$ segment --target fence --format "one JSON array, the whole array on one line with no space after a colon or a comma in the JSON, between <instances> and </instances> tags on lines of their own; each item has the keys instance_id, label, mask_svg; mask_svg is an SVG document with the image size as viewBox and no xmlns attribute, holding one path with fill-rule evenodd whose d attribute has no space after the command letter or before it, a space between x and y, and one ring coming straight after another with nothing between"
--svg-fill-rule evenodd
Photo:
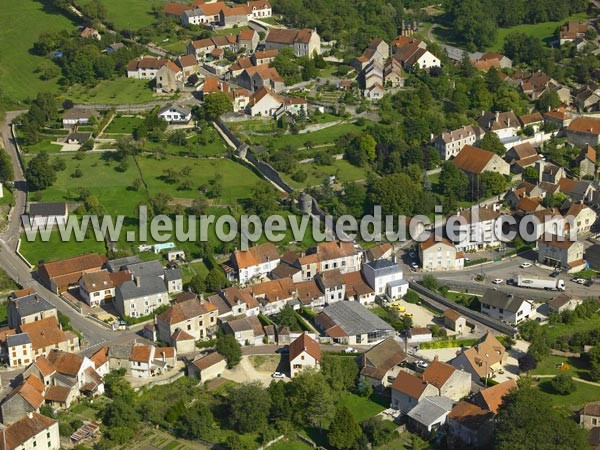
<instances>
[{"instance_id":1,"label":"fence","mask_svg":"<svg viewBox=\"0 0 600 450\"><path fill-rule=\"evenodd\" d=\"M409 287L418 293L430 298L443 305L459 312L463 315L479 322L495 330L513 337L517 333L513 328L501 322L483 314L472 310L466 307L453 302L415 282L409 282Z\"/></svg>"}]
</instances>

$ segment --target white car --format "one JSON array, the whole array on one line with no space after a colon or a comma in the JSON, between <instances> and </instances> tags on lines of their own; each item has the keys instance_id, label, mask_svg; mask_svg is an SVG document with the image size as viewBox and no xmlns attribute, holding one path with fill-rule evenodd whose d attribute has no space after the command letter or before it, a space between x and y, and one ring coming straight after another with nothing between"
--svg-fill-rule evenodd
<instances>
[{"instance_id":1,"label":"white car","mask_svg":"<svg viewBox=\"0 0 600 450\"><path fill-rule=\"evenodd\" d=\"M497 278L492 281L493 284L501 284L505 281L503 279Z\"/></svg>"},{"instance_id":2,"label":"white car","mask_svg":"<svg viewBox=\"0 0 600 450\"><path fill-rule=\"evenodd\" d=\"M527 262L520 264L520 268L526 269L527 268L531 267L532 265L532 263Z\"/></svg>"},{"instance_id":3,"label":"white car","mask_svg":"<svg viewBox=\"0 0 600 450\"><path fill-rule=\"evenodd\" d=\"M272 378L277 379L281 379L285 378L285 375L283 373L279 372L275 372L272 374Z\"/></svg>"},{"instance_id":4,"label":"white car","mask_svg":"<svg viewBox=\"0 0 600 450\"><path fill-rule=\"evenodd\" d=\"M416 362L416 367L420 369L426 369L429 365L430 364L424 361L420 360Z\"/></svg>"},{"instance_id":5,"label":"white car","mask_svg":"<svg viewBox=\"0 0 600 450\"><path fill-rule=\"evenodd\" d=\"M358 351L352 347L348 347L343 351L346 353L357 353Z\"/></svg>"},{"instance_id":6,"label":"white car","mask_svg":"<svg viewBox=\"0 0 600 450\"><path fill-rule=\"evenodd\" d=\"M582 285L586 283L586 280L582 278L575 278L570 281L572 281L578 284L580 284Z\"/></svg>"}]
</instances>

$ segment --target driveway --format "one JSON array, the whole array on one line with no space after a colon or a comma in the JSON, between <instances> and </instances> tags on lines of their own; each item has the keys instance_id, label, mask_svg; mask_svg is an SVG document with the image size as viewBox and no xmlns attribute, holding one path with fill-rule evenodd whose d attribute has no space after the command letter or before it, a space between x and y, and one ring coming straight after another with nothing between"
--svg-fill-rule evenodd
<instances>
[{"instance_id":1,"label":"driveway","mask_svg":"<svg viewBox=\"0 0 600 450\"><path fill-rule=\"evenodd\" d=\"M273 372L272 367L268 364L264 364L264 370L255 368L255 367L251 360L252 356L243 356L240 363L232 369L224 370L223 377L238 383L260 382L265 387L269 386L272 380L271 376ZM289 372L286 366L284 373L288 374ZM289 381L289 378L284 379ZM287 366L287 361L285 365Z\"/></svg>"}]
</instances>

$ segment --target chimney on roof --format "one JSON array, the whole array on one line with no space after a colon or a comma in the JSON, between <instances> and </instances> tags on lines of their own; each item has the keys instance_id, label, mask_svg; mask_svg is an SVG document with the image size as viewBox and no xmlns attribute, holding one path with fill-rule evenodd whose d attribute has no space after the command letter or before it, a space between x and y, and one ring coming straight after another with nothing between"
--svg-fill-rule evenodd
<instances>
[{"instance_id":1,"label":"chimney on roof","mask_svg":"<svg viewBox=\"0 0 600 450\"><path fill-rule=\"evenodd\" d=\"M33 417L33 413L31 411L27 413L27 417L30 419L34 418Z\"/></svg>"},{"instance_id":2,"label":"chimney on roof","mask_svg":"<svg viewBox=\"0 0 600 450\"><path fill-rule=\"evenodd\" d=\"M137 287L140 287L141 283L141 278L139 275L135 277L135 283Z\"/></svg>"},{"instance_id":3,"label":"chimney on roof","mask_svg":"<svg viewBox=\"0 0 600 450\"><path fill-rule=\"evenodd\" d=\"M439 356L436 354L434 357L434 361L439 361Z\"/></svg>"},{"instance_id":4,"label":"chimney on roof","mask_svg":"<svg viewBox=\"0 0 600 450\"><path fill-rule=\"evenodd\" d=\"M510 118L511 117L508 117L507 120L507 127L510 127L510 121L511 123Z\"/></svg>"},{"instance_id":5,"label":"chimney on roof","mask_svg":"<svg viewBox=\"0 0 600 450\"><path fill-rule=\"evenodd\" d=\"M500 113L498 112L496 112L495 115L495 121L498 122L499 122Z\"/></svg>"}]
</instances>

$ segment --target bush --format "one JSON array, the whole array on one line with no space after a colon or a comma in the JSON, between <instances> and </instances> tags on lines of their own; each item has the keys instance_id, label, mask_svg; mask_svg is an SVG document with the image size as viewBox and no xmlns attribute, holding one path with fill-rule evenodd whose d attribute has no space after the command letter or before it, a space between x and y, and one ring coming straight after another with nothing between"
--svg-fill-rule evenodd
<instances>
[{"instance_id":1,"label":"bush","mask_svg":"<svg viewBox=\"0 0 600 450\"><path fill-rule=\"evenodd\" d=\"M422 282L421 284L426 288L432 291L437 291L439 285L437 280L433 275L429 274L428 274L423 277Z\"/></svg>"},{"instance_id":2,"label":"bush","mask_svg":"<svg viewBox=\"0 0 600 450\"><path fill-rule=\"evenodd\" d=\"M405 301L408 303L412 304L416 304L420 302L420 298L418 294L414 291L409 289L403 299Z\"/></svg>"},{"instance_id":3,"label":"bush","mask_svg":"<svg viewBox=\"0 0 600 450\"><path fill-rule=\"evenodd\" d=\"M568 395L572 393L577 389L577 385L570 375L566 374L559 374L551 380L550 384L552 388L557 394L564 395Z\"/></svg>"}]
</instances>

